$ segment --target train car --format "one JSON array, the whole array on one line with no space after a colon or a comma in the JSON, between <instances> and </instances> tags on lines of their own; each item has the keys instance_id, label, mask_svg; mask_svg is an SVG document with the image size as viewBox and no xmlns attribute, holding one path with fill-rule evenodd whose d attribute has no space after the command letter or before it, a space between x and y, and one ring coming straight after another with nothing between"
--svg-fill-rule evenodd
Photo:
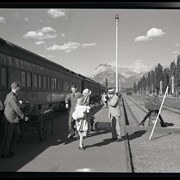
<instances>
[{"instance_id":1,"label":"train car","mask_svg":"<svg viewBox=\"0 0 180 180\"><path fill-rule=\"evenodd\" d=\"M12 82L17 81L21 83L21 87L20 98L23 102L28 101L32 105L39 109L45 109L53 105L56 110L60 109L64 107L64 101L66 94L70 92L70 88L72 84L76 84L79 90L81 87L81 79L78 74L71 71L58 64L57 64L46 59L22 48L16 45L2 39L0 39L0 97L3 102L5 97L10 90L10 86Z\"/></svg>"},{"instance_id":2,"label":"train car","mask_svg":"<svg viewBox=\"0 0 180 180\"><path fill-rule=\"evenodd\" d=\"M16 45L5 40L0 37L0 98L3 102L6 96L10 90L10 86L12 82L17 81L21 83L20 99L24 102L28 101L31 105L40 110L47 109L53 105L55 111L64 110L65 107L64 104L65 97L67 93L70 93L71 87L74 83L77 86L78 90L82 92L83 89L88 88L92 91L92 97L99 96L101 91L100 84L86 77L76 73L62 66L36 54Z\"/></svg>"}]
</instances>

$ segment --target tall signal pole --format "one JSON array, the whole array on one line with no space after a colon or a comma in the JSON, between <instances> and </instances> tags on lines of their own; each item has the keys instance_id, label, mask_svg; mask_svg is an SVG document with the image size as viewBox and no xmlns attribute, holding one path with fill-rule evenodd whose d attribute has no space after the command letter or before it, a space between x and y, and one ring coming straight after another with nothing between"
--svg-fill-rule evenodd
<instances>
[{"instance_id":1,"label":"tall signal pole","mask_svg":"<svg viewBox=\"0 0 180 180\"><path fill-rule=\"evenodd\" d=\"M116 30L116 93L118 93L118 71L117 67L118 63L117 64L118 58L118 30L119 16L117 13L115 16Z\"/></svg>"}]
</instances>

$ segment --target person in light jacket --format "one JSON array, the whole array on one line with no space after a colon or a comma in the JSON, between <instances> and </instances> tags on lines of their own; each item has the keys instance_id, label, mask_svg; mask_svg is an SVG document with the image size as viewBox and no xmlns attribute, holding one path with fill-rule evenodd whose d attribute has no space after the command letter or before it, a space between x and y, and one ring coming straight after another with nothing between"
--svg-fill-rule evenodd
<instances>
[{"instance_id":1,"label":"person in light jacket","mask_svg":"<svg viewBox=\"0 0 180 180\"><path fill-rule=\"evenodd\" d=\"M109 89L108 92L109 99L108 104L109 109L108 116L109 117L111 122L112 138L114 141L115 139L117 143L118 142L122 140L123 140L121 129L121 121L120 123L122 115L120 107L120 98L115 94L115 90L113 89Z\"/></svg>"}]
</instances>

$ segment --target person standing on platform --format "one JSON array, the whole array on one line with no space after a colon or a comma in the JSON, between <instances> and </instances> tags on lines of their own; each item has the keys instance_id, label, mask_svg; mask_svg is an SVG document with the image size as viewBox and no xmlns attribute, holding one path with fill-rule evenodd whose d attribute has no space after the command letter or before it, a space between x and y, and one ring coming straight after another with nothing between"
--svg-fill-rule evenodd
<instances>
[{"instance_id":1,"label":"person standing on platform","mask_svg":"<svg viewBox=\"0 0 180 180\"><path fill-rule=\"evenodd\" d=\"M81 150L85 150L84 143L85 139L89 133L90 131L90 121L91 115L90 108L91 110L90 103L90 97L91 91L88 89L84 89L83 92L83 96L77 100L77 105L76 103L75 111L74 111L72 116L76 121L76 127L80 138L79 139L79 149Z\"/></svg>"},{"instance_id":2,"label":"person standing on platform","mask_svg":"<svg viewBox=\"0 0 180 180\"><path fill-rule=\"evenodd\" d=\"M67 137L67 138L71 138L76 135L76 131L74 127L75 125L75 121L72 117L72 113L74 112L77 101L77 99L81 97L82 96L80 92L77 91L77 88L74 84L71 88L72 93L67 95L65 99L66 108L67 108L69 113L68 126L69 133Z\"/></svg>"},{"instance_id":3,"label":"person standing on platform","mask_svg":"<svg viewBox=\"0 0 180 180\"><path fill-rule=\"evenodd\" d=\"M108 98L106 93L104 92L103 91L102 97L102 101L104 105L104 107L107 107L107 100Z\"/></svg>"},{"instance_id":4,"label":"person standing on platform","mask_svg":"<svg viewBox=\"0 0 180 180\"><path fill-rule=\"evenodd\" d=\"M119 142L124 139L122 137L121 134L121 125L119 124L121 124L120 120L121 122L121 117L122 115L120 107L120 99L116 93L115 95L115 91L114 89L110 89L108 90L109 102L108 100L109 111L108 116L110 119L112 134L112 140L116 140L116 142Z\"/></svg>"},{"instance_id":5,"label":"person standing on platform","mask_svg":"<svg viewBox=\"0 0 180 180\"><path fill-rule=\"evenodd\" d=\"M20 105L18 99L18 93L20 90L20 83L18 82L13 82L11 85L11 92L7 95L5 100L4 103L5 108L4 109L4 114L5 118L3 119L4 121L5 130L2 143L1 156L3 158L12 158L15 154L14 149L15 151L15 146L19 137L21 133L19 125L19 120L21 119L25 119L26 122L28 119L28 117L25 117L25 115L20 108Z\"/></svg>"}]
</instances>

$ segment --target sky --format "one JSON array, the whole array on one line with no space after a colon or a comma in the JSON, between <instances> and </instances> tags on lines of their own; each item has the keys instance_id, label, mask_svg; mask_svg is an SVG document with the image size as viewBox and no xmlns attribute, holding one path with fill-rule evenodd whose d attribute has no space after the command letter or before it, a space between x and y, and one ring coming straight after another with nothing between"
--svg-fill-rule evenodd
<instances>
[{"instance_id":1,"label":"sky","mask_svg":"<svg viewBox=\"0 0 180 180\"><path fill-rule=\"evenodd\" d=\"M53 9L49 8L43 9L32 9L24 8L16 9L0 8L0 37L59 64L73 71L83 75L89 75L100 64L111 62L116 60L116 32L115 15L119 14L118 29L118 64L125 66L133 64L136 61L141 61L145 64L150 65L159 63L164 66L169 66L172 61L176 61L177 54L180 53L180 24L179 20L180 14L180 10L176 9L92 9Z\"/></svg>"}]
</instances>

